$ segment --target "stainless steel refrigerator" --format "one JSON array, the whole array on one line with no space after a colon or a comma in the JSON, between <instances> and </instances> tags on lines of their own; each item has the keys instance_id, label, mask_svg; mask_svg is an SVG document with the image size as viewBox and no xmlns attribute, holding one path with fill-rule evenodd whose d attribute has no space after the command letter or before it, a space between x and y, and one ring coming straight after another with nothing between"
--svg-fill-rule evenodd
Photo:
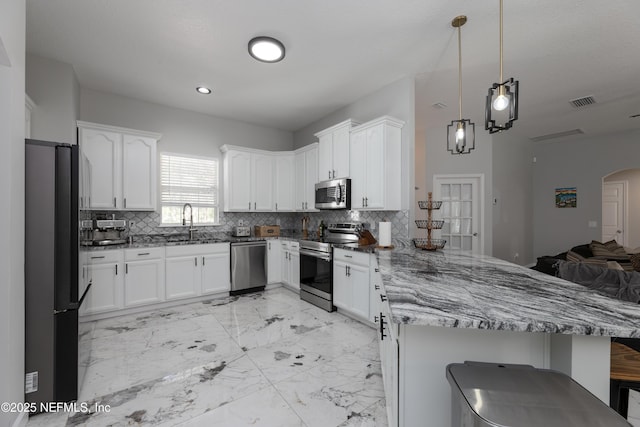
<instances>
[{"instance_id":1,"label":"stainless steel refrigerator","mask_svg":"<svg viewBox=\"0 0 640 427\"><path fill-rule=\"evenodd\" d=\"M78 147L74 145L32 140L26 140L25 165L25 372L25 398L28 403L76 401L78 394L78 310L82 301L82 295L78 295L78 253L79 249L78 230L78 185L79 181L78 158Z\"/></svg>"}]
</instances>

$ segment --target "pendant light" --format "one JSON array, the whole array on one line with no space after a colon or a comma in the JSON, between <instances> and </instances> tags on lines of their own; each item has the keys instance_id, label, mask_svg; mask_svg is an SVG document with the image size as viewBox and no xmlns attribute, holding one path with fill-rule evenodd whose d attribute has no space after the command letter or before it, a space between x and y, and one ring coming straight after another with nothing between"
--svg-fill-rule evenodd
<instances>
[{"instance_id":1,"label":"pendant light","mask_svg":"<svg viewBox=\"0 0 640 427\"><path fill-rule=\"evenodd\" d=\"M469 120L462 118L462 64L461 41L461 26L467 22L467 17L463 15L455 17L450 25L458 29L458 42L459 94L459 120L454 120L447 127L447 150L453 154L467 154L475 148L475 124Z\"/></svg>"},{"instance_id":2,"label":"pendant light","mask_svg":"<svg viewBox=\"0 0 640 427\"><path fill-rule=\"evenodd\" d=\"M514 121L518 119L518 96L519 82L511 78L503 82L503 0L500 0L500 72L499 83L495 83L489 88L486 100L485 119L485 129L492 133L499 132L511 128Z\"/></svg>"}]
</instances>

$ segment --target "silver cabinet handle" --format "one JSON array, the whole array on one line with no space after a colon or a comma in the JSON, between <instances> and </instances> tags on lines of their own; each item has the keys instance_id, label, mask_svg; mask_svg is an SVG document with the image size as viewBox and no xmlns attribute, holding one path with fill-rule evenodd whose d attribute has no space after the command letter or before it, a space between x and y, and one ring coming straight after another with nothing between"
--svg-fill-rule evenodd
<instances>
[{"instance_id":1,"label":"silver cabinet handle","mask_svg":"<svg viewBox=\"0 0 640 427\"><path fill-rule=\"evenodd\" d=\"M117 207L116 200L115 196L113 199L113 204L114 208Z\"/></svg>"},{"instance_id":2,"label":"silver cabinet handle","mask_svg":"<svg viewBox=\"0 0 640 427\"><path fill-rule=\"evenodd\" d=\"M374 289L376 290L380 290L380 286L378 285L374 285Z\"/></svg>"},{"instance_id":3,"label":"silver cabinet handle","mask_svg":"<svg viewBox=\"0 0 640 427\"><path fill-rule=\"evenodd\" d=\"M103 259L106 257L104 256L92 256L91 259Z\"/></svg>"},{"instance_id":4,"label":"silver cabinet handle","mask_svg":"<svg viewBox=\"0 0 640 427\"><path fill-rule=\"evenodd\" d=\"M328 173L328 178L331 179L331 170L329 170Z\"/></svg>"},{"instance_id":5,"label":"silver cabinet handle","mask_svg":"<svg viewBox=\"0 0 640 427\"><path fill-rule=\"evenodd\" d=\"M352 258L352 255L346 255L345 253L344 257L347 258Z\"/></svg>"},{"instance_id":6,"label":"silver cabinet handle","mask_svg":"<svg viewBox=\"0 0 640 427\"><path fill-rule=\"evenodd\" d=\"M302 201L301 206L302 204L301 209L304 209L304 202L303 203Z\"/></svg>"},{"instance_id":7,"label":"silver cabinet handle","mask_svg":"<svg viewBox=\"0 0 640 427\"><path fill-rule=\"evenodd\" d=\"M194 257L195 266L197 266L197 257Z\"/></svg>"},{"instance_id":8,"label":"silver cabinet handle","mask_svg":"<svg viewBox=\"0 0 640 427\"><path fill-rule=\"evenodd\" d=\"M380 294L381 302L383 302L387 300L387 299L386 295L382 294Z\"/></svg>"},{"instance_id":9,"label":"silver cabinet handle","mask_svg":"<svg viewBox=\"0 0 640 427\"><path fill-rule=\"evenodd\" d=\"M333 170L333 178L335 178L335 170Z\"/></svg>"},{"instance_id":10,"label":"silver cabinet handle","mask_svg":"<svg viewBox=\"0 0 640 427\"><path fill-rule=\"evenodd\" d=\"M276 201L275 205L275 209L277 212L278 208L278 204Z\"/></svg>"},{"instance_id":11,"label":"silver cabinet handle","mask_svg":"<svg viewBox=\"0 0 640 427\"><path fill-rule=\"evenodd\" d=\"M248 209L251 210L251 204L249 201L249 205Z\"/></svg>"},{"instance_id":12,"label":"silver cabinet handle","mask_svg":"<svg viewBox=\"0 0 640 427\"><path fill-rule=\"evenodd\" d=\"M305 209L308 209L308 202L305 202Z\"/></svg>"},{"instance_id":13,"label":"silver cabinet handle","mask_svg":"<svg viewBox=\"0 0 640 427\"><path fill-rule=\"evenodd\" d=\"M115 275L118 275L118 266L116 263L115 268Z\"/></svg>"},{"instance_id":14,"label":"silver cabinet handle","mask_svg":"<svg viewBox=\"0 0 640 427\"><path fill-rule=\"evenodd\" d=\"M350 266L347 266L348 272L348 276L350 276Z\"/></svg>"},{"instance_id":15,"label":"silver cabinet handle","mask_svg":"<svg viewBox=\"0 0 640 427\"><path fill-rule=\"evenodd\" d=\"M271 242L269 242L268 245L268 249L271 250Z\"/></svg>"},{"instance_id":16,"label":"silver cabinet handle","mask_svg":"<svg viewBox=\"0 0 640 427\"><path fill-rule=\"evenodd\" d=\"M203 256L202 262L202 266L205 266L205 257Z\"/></svg>"},{"instance_id":17,"label":"silver cabinet handle","mask_svg":"<svg viewBox=\"0 0 640 427\"><path fill-rule=\"evenodd\" d=\"M368 197L365 197L365 206L368 207Z\"/></svg>"},{"instance_id":18,"label":"silver cabinet handle","mask_svg":"<svg viewBox=\"0 0 640 427\"><path fill-rule=\"evenodd\" d=\"M149 252L145 252L143 253L138 253L138 256L147 256L151 254Z\"/></svg>"},{"instance_id":19,"label":"silver cabinet handle","mask_svg":"<svg viewBox=\"0 0 640 427\"><path fill-rule=\"evenodd\" d=\"M345 265L345 276L348 276L348 266Z\"/></svg>"},{"instance_id":20,"label":"silver cabinet handle","mask_svg":"<svg viewBox=\"0 0 640 427\"><path fill-rule=\"evenodd\" d=\"M364 197L362 199L362 206L364 207L365 206Z\"/></svg>"},{"instance_id":21,"label":"silver cabinet handle","mask_svg":"<svg viewBox=\"0 0 640 427\"><path fill-rule=\"evenodd\" d=\"M125 264L125 273L128 274L128 264Z\"/></svg>"},{"instance_id":22,"label":"silver cabinet handle","mask_svg":"<svg viewBox=\"0 0 640 427\"><path fill-rule=\"evenodd\" d=\"M124 208L126 208L126 203L127 205L126 201L126 198L124 198L123 205Z\"/></svg>"},{"instance_id":23,"label":"silver cabinet handle","mask_svg":"<svg viewBox=\"0 0 640 427\"><path fill-rule=\"evenodd\" d=\"M257 207L257 203L255 202L254 202L254 210L258 209L257 208L256 205Z\"/></svg>"}]
</instances>

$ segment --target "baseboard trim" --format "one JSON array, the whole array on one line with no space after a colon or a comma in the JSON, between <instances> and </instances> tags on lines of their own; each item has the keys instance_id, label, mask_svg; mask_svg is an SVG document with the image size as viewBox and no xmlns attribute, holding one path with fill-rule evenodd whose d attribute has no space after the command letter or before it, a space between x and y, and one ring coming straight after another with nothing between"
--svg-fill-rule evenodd
<instances>
[{"instance_id":1,"label":"baseboard trim","mask_svg":"<svg viewBox=\"0 0 640 427\"><path fill-rule=\"evenodd\" d=\"M12 427L26 427L28 420L29 416L29 412L21 412L18 416L14 421L12 425Z\"/></svg>"}]
</instances>

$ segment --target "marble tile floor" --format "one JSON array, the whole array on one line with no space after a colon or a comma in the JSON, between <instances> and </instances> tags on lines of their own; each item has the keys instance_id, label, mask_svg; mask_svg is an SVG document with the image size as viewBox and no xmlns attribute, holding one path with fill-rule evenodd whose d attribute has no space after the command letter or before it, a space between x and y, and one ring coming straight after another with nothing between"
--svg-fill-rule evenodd
<instances>
[{"instance_id":1,"label":"marble tile floor","mask_svg":"<svg viewBox=\"0 0 640 427\"><path fill-rule=\"evenodd\" d=\"M94 409L96 403L110 406L110 412L40 414L29 418L28 427L89 426L309 426L387 426L377 338L374 329L337 313L328 313L299 299L297 294L285 288L275 288L264 292L186 305L178 307L94 322L91 326L91 354L79 400Z\"/></svg>"}]
</instances>

